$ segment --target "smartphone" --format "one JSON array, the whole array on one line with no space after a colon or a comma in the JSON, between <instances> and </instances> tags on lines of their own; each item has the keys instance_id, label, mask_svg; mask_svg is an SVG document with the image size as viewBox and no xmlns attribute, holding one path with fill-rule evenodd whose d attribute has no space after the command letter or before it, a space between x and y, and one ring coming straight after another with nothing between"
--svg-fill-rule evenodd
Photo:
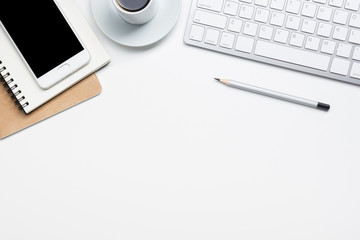
<instances>
[{"instance_id":1,"label":"smartphone","mask_svg":"<svg viewBox=\"0 0 360 240\"><path fill-rule=\"evenodd\" d=\"M6 0L1 5L2 9L0 15L1 26L5 31L22 57L25 63L32 73L38 84L42 89L47 89L54 85L84 66L90 61L90 55L73 30L71 26L54 0L21 1Z\"/></svg>"}]
</instances>

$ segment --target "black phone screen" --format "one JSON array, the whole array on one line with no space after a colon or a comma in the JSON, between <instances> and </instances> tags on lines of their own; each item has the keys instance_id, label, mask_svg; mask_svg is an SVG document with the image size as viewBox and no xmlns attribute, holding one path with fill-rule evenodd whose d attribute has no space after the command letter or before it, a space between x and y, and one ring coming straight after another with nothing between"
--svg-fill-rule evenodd
<instances>
[{"instance_id":1,"label":"black phone screen","mask_svg":"<svg viewBox=\"0 0 360 240\"><path fill-rule=\"evenodd\" d=\"M19 1L11 0L7 0L1 3L0 20L5 28L37 78L38 78L80 52L84 49L59 9L53 0Z\"/></svg>"}]
</instances>

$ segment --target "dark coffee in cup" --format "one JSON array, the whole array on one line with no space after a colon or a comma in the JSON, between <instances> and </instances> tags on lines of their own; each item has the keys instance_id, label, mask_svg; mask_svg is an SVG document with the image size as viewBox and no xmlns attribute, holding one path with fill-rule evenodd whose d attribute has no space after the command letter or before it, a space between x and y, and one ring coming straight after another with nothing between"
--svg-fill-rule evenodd
<instances>
[{"instance_id":1,"label":"dark coffee in cup","mask_svg":"<svg viewBox=\"0 0 360 240\"><path fill-rule=\"evenodd\" d=\"M161 0L112 0L114 6L117 10L118 14L120 15L122 19L131 24L138 25L144 24L148 22L152 19L154 18L158 11L159 7L159 1Z\"/></svg>"},{"instance_id":2,"label":"dark coffee in cup","mask_svg":"<svg viewBox=\"0 0 360 240\"><path fill-rule=\"evenodd\" d=\"M127 11L131 12L135 12L140 11L146 7L150 1L151 0L117 0L117 1L121 8L122 8Z\"/></svg>"}]
</instances>

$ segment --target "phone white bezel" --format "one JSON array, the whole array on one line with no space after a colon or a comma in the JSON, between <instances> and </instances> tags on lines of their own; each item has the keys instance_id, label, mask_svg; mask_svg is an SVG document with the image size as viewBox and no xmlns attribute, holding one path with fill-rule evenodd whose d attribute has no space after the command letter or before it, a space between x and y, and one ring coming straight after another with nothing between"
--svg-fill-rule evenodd
<instances>
[{"instance_id":1,"label":"phone white bezel","mask_svg":"<svg viewBox=\"0 0 360 240\"><path fill-rule=\"evenodd\" d=\"M45 74L38 78L37 79L33 72L33 74L38 83L40 87L44 89L48 89L68 76L87 64L89 62L90 58L88 51L84 48L84 50L83 50L61 64L57 66ZM30 68L29 65L28 68Z\"/></svg>"},{"instance_id":2,"label":"phone white bezel","mask_svg":"<svg viewBox=\"0 0 360 240\"><path fill-rule=\"evenodd\" d=\"M90 61L91 57L89 53L75 31L60 7L55 0L54 2L64 17L65 20L70 27L73 33L83 48L83 50L66 60L43 75L39 77L36 76L30 66L25 59L3 24L0 20L0 25L4 30L13 45L23 60L25 64L32 74L38 85L43 89L48 89L53 86L57 83L65 79L65 78L84 66Z\"/></svg>"}]
</instances>

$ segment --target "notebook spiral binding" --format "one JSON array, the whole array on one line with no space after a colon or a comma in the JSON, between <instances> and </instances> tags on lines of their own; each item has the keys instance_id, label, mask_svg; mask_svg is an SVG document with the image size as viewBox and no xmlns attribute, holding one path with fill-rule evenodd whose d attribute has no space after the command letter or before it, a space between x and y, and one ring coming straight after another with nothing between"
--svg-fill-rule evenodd
<instances>
[{"instance_id":1,"label":"notebook spiral binding","mask_svg":"<svg viewBox=\"0 0 360 240\"><path fill-rule=\"evenodd\" d=\"M0 61L0 84L1 82L3 83L3 87L7 89L7 91L11 96L9 97L14 100L14 104L18 106L19 110L25 110L23 109L29 105L30 104L26 101L25 100L25 96L21 96L22 91L20 90L18 86L15 82L10 73L6 71L6 67L3 64L1 60Z\"/></svg>"}]
</instances>

